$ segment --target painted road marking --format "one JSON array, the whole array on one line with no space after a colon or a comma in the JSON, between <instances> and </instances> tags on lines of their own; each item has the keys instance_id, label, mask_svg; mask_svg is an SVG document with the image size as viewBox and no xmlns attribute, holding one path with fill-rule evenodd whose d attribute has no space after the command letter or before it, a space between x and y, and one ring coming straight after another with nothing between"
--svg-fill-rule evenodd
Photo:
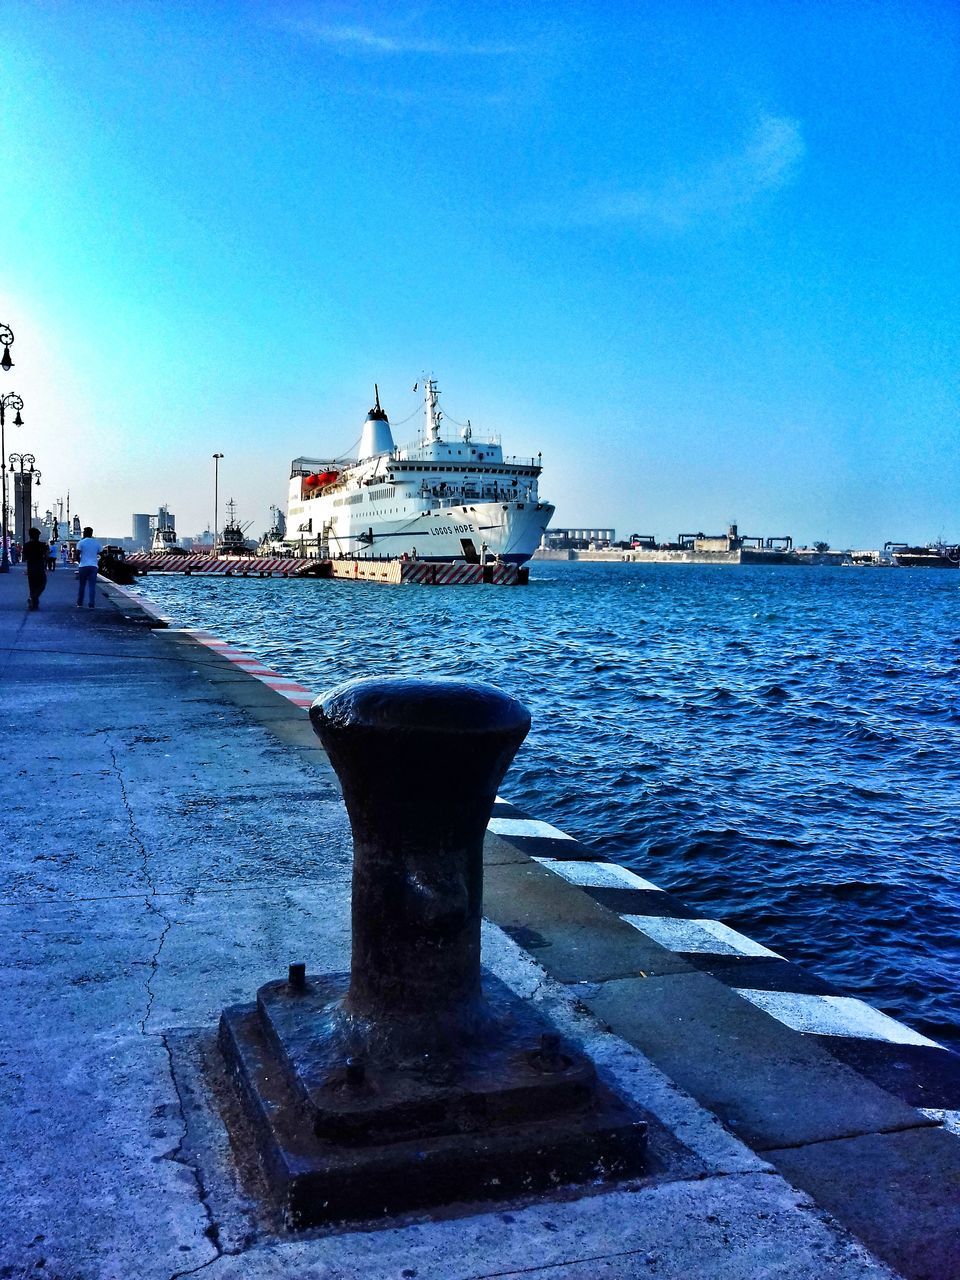
<instances>
[{"instance_id":1,"label":"painted road marking","mask_svg":"<svg viewBox=\"0 0 960 1280\"><path fill-rule=\"evenodd\" d=\"M709 919L685 919L628 914L621 916L625 921L671 951L704 954L737 955L783 959L779 955L718 921Z\"/></svg>"},{"instance_id":2,"label":"painted road marking","mask_svg":"<svg viewBox=\"0 0 960 1280\"><path fill-rule=\"evenodd\" d=\"M817 995L735 988L738 994L792 1029L805 1033L882 1040L897 1044L926 1046L941 1049L941 1045L855 998L829 995Z\"/></svg>"},{"instance_id":3,"label":"painted road marking","mask_svg":"<svg viewBox=\"0 0 960 1280\"><path fill-rule=\"evenodd\" d=\"M495 817L490 820L487 830L493 834L505 836L527 836L566 840L574 839L546 822L530 819L508 818L499 818Z\"/></svg>"},{"instance_id":4,"label":"painted road marking","mask_svg":"<svg viewBox=\"0 0 960 1280\"><path fill-rule=\"evenodd\" d=\"M535 857L534 860L554 871L572 884L583 887L603 887L622 888L627 886L632 888L662 892L659 887L635 874L627 868L614 864L579 860L569 861Z\"/></svg>"}]
</instances>

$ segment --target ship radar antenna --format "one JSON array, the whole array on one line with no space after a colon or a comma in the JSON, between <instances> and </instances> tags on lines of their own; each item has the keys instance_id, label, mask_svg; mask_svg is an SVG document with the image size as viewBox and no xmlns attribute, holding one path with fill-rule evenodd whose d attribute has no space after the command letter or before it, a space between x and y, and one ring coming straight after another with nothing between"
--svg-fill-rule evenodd
<instances>
[{"instance_id":1,"label":"ship radar antenna","mask_svg":"<svg viewBox=\"0 0 960 1280\"><path fill-rule=\"evenodd\" d=\"M439 441L439 424L443 416L438 406L438 390L436 381L432 378L424 378L425 399L426 441L431 442Z\"/></svg>"},{"instance_id":2,"label":"ship radar antenna","mask_svg":"<svg viewBox=\"0 0 960 1280\"><path fill-rule=\"evenodd\" d=\"M379 395L378 384L375 383L375 408L378 412L382 412L380 403L379 399Z\"/></svg>"}]
</instances>

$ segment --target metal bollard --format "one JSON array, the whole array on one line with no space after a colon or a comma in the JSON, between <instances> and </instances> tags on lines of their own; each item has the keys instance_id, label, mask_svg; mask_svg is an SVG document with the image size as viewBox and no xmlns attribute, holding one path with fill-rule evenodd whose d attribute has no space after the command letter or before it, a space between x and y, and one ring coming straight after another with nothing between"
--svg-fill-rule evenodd
<instances>
[{"instance_id":1,"label":"metal bollard","mask_svg":"<svg viewBox=\"0 0 960 1280\"><path fill-rule=\"evenodd\" d=\"M340 779L354 837L351 976L344 1011L354 1052L378 1055L393 1053L407 1057L454 1052L480 1033L485 1020L480 981L480 937L483 839L499 786L530 725L530 714L519 702L488 686L448 680L355 680L315 701L310 718Z\"/></svg>"},{"instance_id":2,"label":"metal bollard","mask_svg":"<svg viewBox=\"0 0 960 1280\"><path fill-rule=\"evenodd\" d=\"M501 981L481 969L480 952L484 836L499 786L530 726L530 716L519 702L485 685L445 680L392 679L351 681L316 700L310 717L341 782L354 836L351 973L310 976L303 961L291 963L286 978L260 987L255 1004L227 1008L220 1018L220 1044L257 1137L257 1154L292 1227L368 1217L462 1199L494 1198L575 1181L618 1178L642 1171L646 1123L598 1082L592 1063Z\"/></svg>"}]
</instances>

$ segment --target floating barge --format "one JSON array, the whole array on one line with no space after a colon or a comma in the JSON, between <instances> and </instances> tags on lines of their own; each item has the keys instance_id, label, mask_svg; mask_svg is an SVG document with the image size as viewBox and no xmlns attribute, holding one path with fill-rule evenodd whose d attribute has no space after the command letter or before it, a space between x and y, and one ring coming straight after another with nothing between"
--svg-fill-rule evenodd
<instances>
[{"instance_id":1,"label":"floating barge","mask_svg":"<svg viewBox=\"0 0 960 1280\"><path fill-rule=\"evenodd\" d=\"M231 557L196 554L177 555L168 553L135 553L126 557L125 563L135 574L152 573L168 573L184 575L250 578L317 578L398 584L413 583L425 585L495 585L506 586L527 585L528 568L509 563L436 562L416 560L331 559L245 556Z\"/></svg>"}]
</instances>

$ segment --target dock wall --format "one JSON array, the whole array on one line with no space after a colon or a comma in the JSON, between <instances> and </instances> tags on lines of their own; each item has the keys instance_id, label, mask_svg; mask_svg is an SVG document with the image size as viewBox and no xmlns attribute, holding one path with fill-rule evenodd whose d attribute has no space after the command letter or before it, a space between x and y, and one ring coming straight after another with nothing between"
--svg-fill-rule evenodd
<instances>
[{"instance_id":1,"label":"dock wall","mask_svg":"<svg viewBox=\"0 0 960 1280\"><path fill-rule=\"evenodd\" d=\"M538 550L532 558L537 561L568 561L610 563L664 563L741 564L741 551L717 552L697 552L691 549L663 550L633 550L615 549L590 551L569 549L565 550Z\"/></svg>"},{"instance_id":2,"label":"dock wall","mask_svg":"<svg viewBox=\"0 0 960 1280\"><path fill-rule=\"evenodd\" d=\"M218 557L199 553L180 556L168 554L135 553L126 557L125 563L137 571L164 573L251 577L293 577L314 575L323 562L314 559L278 557Z\"/></svg>"},{"instance_id":3,"label":"dock wall","mask_svg":"<svg viewBox=\"0 0 960 1280\"><path fill-rule=\"evenodd\" d=\"M379 582L392 584L411 583L426 585L490 585L509 586L526 584L527 569L511 564L479 564L392 560L328 560L293 558L215 557L204 555L183 556L136 554L127 558L126 564L136 571L189 575L251 578L294 577L332 578L343 581Z\"/></svg>"},{"instance_id":4,"label":"dock wall","mask_svg":"<svg viewBox=\"0 0 960 1280\"><path fill-rule=\"evenodd\" d=\"M730 550L698 550L691 548L678 549L650 549L646 548L628 549L579 550L575 549L551 550L538 549L532 558L536 561L569 561L606 563L735 565L746 564L769 565L785 564L796 565L808 562L809 558L801 560L795 552L774 551L752 548L738 548Z\"/></svg>"}]
</instances>

